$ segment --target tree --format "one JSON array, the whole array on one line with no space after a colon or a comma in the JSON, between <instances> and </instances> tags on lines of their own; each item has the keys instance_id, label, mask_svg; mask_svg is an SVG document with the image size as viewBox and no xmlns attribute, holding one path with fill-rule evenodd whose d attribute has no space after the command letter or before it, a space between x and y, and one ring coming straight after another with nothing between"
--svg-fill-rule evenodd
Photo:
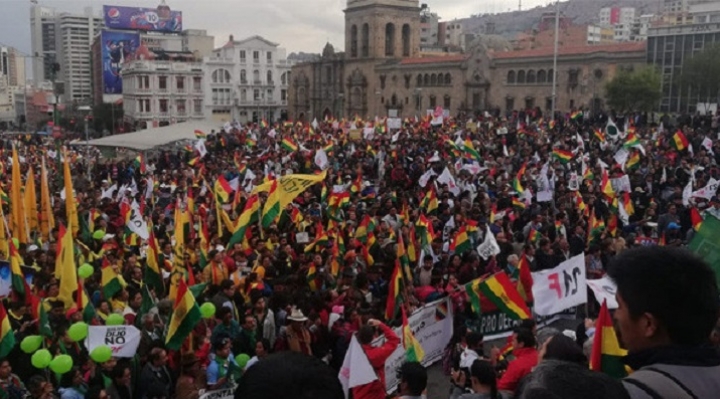
<instances>
[{"instance_id":1,"label":"tree","mask_svg":"<svg viewBox=\"0 0 720 399\"><path fill-rule=\"evenodd\" d=\"M631 112L648 112L655 109L662 95L661 88L661 77L658 71L653 67L650 66L630 71L622 71L606 84L606 94L609 106L622 113Z\"/></svg>"},{"instance_id":2,"label":"tree","mask_svg":"<svg viewBox=\"0 0 720 399\"><path fill-rule=\"evenodd\" d=\"M689 93L700 99L706 104L713 102L712 100L718 100L720 92L720 73L718 73L720 66L720 44L716 44L708 47L690 58L686 58L682 66L682 71L679 81L683 88L688 87Z\"/></svg>"}]
</instances>

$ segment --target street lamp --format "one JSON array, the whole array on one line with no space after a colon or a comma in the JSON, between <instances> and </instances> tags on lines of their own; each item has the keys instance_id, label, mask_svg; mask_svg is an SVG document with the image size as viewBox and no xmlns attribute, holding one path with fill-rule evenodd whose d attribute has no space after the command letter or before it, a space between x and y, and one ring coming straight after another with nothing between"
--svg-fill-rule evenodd
<instances>
[{"instance_id":1,"label":"street lamp","mask_svg":"<svg viewBox=\"0 0 720 399\"><path fill-rule=\"evenodd\" d=\"M84 124L86 153L87 177L88 181L92 180L91 179L91 174L89 142L89 118L92 108L88 105L84 106L77 107L78 111L85 112L84 120Z\"/></svg>"}]
</instances>

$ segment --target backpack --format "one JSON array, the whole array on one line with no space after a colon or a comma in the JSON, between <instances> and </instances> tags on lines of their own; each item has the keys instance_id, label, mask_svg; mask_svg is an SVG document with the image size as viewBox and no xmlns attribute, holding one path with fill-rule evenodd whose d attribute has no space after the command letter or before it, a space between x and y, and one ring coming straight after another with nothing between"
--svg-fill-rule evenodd
<instances>
[{"instance_id":1,"label":"backpack","mask_svg":"<svg viewBox=\"0 0 720 399\"><path fill-rule=\"evenodd\" d=\"M665 371L652 367L646 367L634 372L623 380L624 383L631 385L639 389L654 399L699 399L694 393L680 381L669 373Z\"/></svg>"}]
</instances>

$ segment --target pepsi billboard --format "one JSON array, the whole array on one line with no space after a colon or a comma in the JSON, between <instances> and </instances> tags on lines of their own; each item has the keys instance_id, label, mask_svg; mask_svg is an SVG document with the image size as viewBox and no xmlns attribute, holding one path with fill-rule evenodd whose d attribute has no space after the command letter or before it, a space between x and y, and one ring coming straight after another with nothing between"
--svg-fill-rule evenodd
<instances>
[{"instance_id":1,"label":"pepsi billboard","mask_svg":"<svg viewBox=\"0 0 720 399\"><path fill-rule=\"evenodd\" d=\"M182 31L182 11L172 11L167 5L162 5L155 8L148 8L117 6L109 6L105 5L103 8L104 19L106 28L128 30L149 31L178 33Z\"/></svg>"}]
</instances>

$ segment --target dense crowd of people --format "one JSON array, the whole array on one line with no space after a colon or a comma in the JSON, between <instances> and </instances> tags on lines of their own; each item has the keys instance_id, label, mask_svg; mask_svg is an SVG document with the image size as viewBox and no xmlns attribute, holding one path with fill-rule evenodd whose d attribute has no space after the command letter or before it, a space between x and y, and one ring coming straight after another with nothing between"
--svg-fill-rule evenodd
<instances>
[{"instance_id":1,"label":"dense crowd of people","mask_svg":"<svg viewBox=\"0 0 720 399\"><path fill-rule=\"evenodd\" d=\"M93 149L69 149L63 157L58 145L27 140L6 141L2 157L4 193L11 192L11 144L17 151L25 188L29 178L42 186L41 164L47 167L54 223L48 236L30 227L25 238L10 230L0 241L10 270L11 248L17 248L26 282L24 294L13 285L4 304L17 345L0 362L0 392L4 398L176 398L197 399L201 392L238 387L237 397L336 397L337 376L353 336L357 336L379 380L352 390L354 399L385 398L384 363L402 340L390 328L401 325L399 314L387 313L388 294L400 252L409 260L396 301L410 314L422 305L447 296L452 299L455 333L441 363L453 386L449 398L601 398L708 398L718 391L718 355L703 346L717 333L717 288L713 272L702 261L679 249L692 239L698 217L720 217L717 192L689 197L683 192L699 190L720 177L719 117L651 121L644 115L590 115L577 109L551 119L537 110L436 121L433 117L405 119L400 129L387 129L387 120L336 120L228 125L216 132L197 132L199 141L136 155L120 151L121 158L106 158ZM501 271L517 281L522 262L533 271L550 269L581 253L585 256L588 279L609 275L617 282L620 307L616 313L622 345L631 352L626 364L634 370L662 363L624 382L587 370L587 343L595 324L583 322L572 336L538 327L532 319L522 320L508 342L513 354L485 347L463 285ZM83 341L74 341L68 329L76 322L105 326L116 315L142 332L136 355L94 362ZM66 200L75 197L79 224L73 233L75 266L93 266L69 301L59 292L63 275L56 272L61 224L68 226ZM166 340L180 280L191 289L197 304L213 303L215 312L196 324L180 349L168 349ZM265 204L279 178L295 174L316 175L326 169L324 181L310 185L268 222ZM60 375L36 367L19 343L33 335L43 335L43 349L72 357L73 369ZM398 372L400 398L422 397L427 385L427 371L417 363L406 362ZM487 258L474 249L492 234L500 251ZM64 192L62 158L70 158L74 193ZM139 218L147 224L151 238L143 239L127 225ZM596 318L600 306L591 297L584 317ZM13 202L2 199L4 217L12 214ZM161 282L151 278L154 263L160 267ZM387 339L381 347L371 345L381 333ZM288 377L267 378L280 369Z\"/></svg>"}]
</instances>

